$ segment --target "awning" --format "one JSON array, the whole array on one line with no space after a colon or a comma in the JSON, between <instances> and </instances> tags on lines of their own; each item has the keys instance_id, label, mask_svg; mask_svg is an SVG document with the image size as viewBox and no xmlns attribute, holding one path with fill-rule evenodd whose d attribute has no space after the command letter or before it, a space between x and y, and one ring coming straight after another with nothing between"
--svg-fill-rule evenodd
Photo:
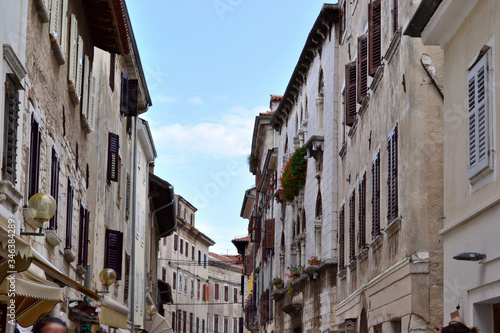
<instances>
[{"instance_id":1,"label":"awning","mask_svg":"<svg viewBox=\"0 0 500 333\"><path fill-rule=\"evenodd\" d=\"M171 286L166 282L162 280L158 279L158 287L160 292L160 296L161 304L164 304L169 303L169 304L173 303L173 299L172 295Z\"/></svg>"},{"instance_id":2,"label":"awning","mask_svg":"<svg viewBox=\"0 0 500 333\"><path fill-rule=\"evenodd\" d=\"M355 331L357 323L357 318L347 318L341 323L333 326L334 330L332 331L335 333L343 333L348 332Z\"/></svg>"},{"instance_id":3,"label":"awning","mask_svg":"<svg viewBox=\"0 0 500 333\"><path fill-rule=\"evenodd\" d=\"M98 301L101 297L100 295L89 289L67 276L61 272L53 265L35 250L32 248L33 255L33 259L37 266L39 266L45 273L49 277L56 281L61 283L86 295Z\"/></svg>"},{"instance_id":4,"label":"awning","mask_svg":"<svg viewBox=\"0 0 500 333\"><path fill-rule=\"evenodd\" d=\"M158 225L159 233L158 237L165 237L171 234L176 229L176 206L175 202L174 189L172 185L166 181L151 173L149 173L149 195L153 203L153 208L156 217L156 221Z\"/></svg>"},{"instance_id":5,"label":"awning","mask_svg":"<svg viewBox=\"0 0 500 333\"><path fill-rule=\"evenodd\" d=\"M14 221L16 219L7 209L0 205L0 256L7 260L4 261L0 260L0 281L1 283L9 271L19 272L24 271L31 265L32 255L31 246L18 235L12 232L16 229L13 229L8 228L8 220Z\"/></svg>"},{"instance_id":6,"label":"awning","mask_svg":"<svg viewBox=\"0 0 500 333\"><path fill-rule=\"evenodd\" d=\"M35 323L41 315L50 312L58 302L63 302L62 289L56 284L46 279L44 275L43 271L32 265L28 270L10 275L0 284L0 294L5 294L10 298L14 297L16 309L16 319L20 326L26 327Z\"/></svg>"},{"instance_id":7,"label":"awning","mask_svg":"<svg viewBox=\"0 0 500 333\"><path fill-rule=\"evenodd\" d=\"M119 328L127 329L127 319L129 311L127 307L116 301L106 296L102 296L100 300L101 303L100 314L99 316L101 325L107 325L112 327Z\"/></svg>"},{"instance_id":8,"label":"awning","mask_svg":"<svg viewBox=\"0 0 500 333\"><path fill-rule=\"evenodd\" d=\"M98 315L97 308L87 304L84 300L75 300L69 302L70 315L70 319L78 319L82 322L87 323L97 324L99 320Z\"/></svg>"},{"instance_id":9,"label":"awning","mask_svg":"<svg viewBox=\"0 0 500 333\"><path fill-rule=\"evenodd\" d=\"M158 314L156 314L152 319L151 321L148 320L146 324L146 328L149 333L168 333L173 332L172 325L167 320L167 319L162 316Z\"/></svg>"}]
</instances>

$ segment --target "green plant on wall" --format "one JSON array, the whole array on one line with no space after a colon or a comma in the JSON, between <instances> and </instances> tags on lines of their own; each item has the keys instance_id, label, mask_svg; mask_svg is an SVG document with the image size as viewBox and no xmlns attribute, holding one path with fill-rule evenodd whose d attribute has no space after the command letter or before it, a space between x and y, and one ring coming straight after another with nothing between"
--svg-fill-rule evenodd
<instances>
[{"instance_id":1,"label":"green plant on wall","mask_svg":"<svg viewBox=\"0 0 500 333\"><path fill-rule=\"evenodd\" d=\"M299 148L291 155L289 160L285 166L283 167L280 179L281 186L280 197L283 201L289 203L293 202L294 198L299 194L300 190L304 187L306 180L307 165L307 161L305 158L308 149L304 146Z\"/></svg>"}]
</instances>

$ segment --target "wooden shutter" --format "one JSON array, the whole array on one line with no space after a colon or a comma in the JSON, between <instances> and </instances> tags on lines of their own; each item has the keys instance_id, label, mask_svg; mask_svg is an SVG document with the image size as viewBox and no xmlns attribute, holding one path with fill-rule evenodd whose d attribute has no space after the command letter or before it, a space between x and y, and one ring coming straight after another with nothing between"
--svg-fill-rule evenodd
<instances>
[{"instance_id":1,"label":"wooden shutter","mask_svg":"<svg viewBox=\"0 0 500 333\"><path fill-rule=\"evenodd\" d=\"M217 283L215 283L214 288L214 300L218 301L219 299L219 284Z\"/></svg>"},{"instance_id":2,"label":"wooden shutter","mask_svg":"<svg viewBox=\"0 0 500 333\"><path fill-rule=\"evenodd\" d=\"M174 251L177 251L178 245L178 236L176 233L174 236Z\"/></svg>"},{"instance_id":3,"label":"wooden shutter","mask_svg":"<svg viewBox=\"0 0 500 333\"><path fill-rule=\"evenodd\" d=\"M74 188L70 178L68 176L67 198L67 209L66 230L66 240L65 249L71 249L72 245L72 226L73 204L73 200Z\"/></svg>"},{"instance_id":4,"label":"wooden shutter","mask_svg":"<svg viewBox=\"0 0 500 333\"><path fill-rule=\"evenodd\" d=\"M115 53L111 53L110 56L110 65L109 84L110 88L112 92L114 92L115 84L115 77L116 59L116 55Z\"/></svg>"},{"instance_id":5,"label":"wooden shutter","mask_svg":"<svg viewBox=\"0 0 500 333\"><path fill-rule=\"evenodd\" d=\"M338 236L339 242L339 270L343 270L345 268L344 239L344 223L345 215L344 206L342 206L342 207L339 214L339 238Z\"/></svg>"},{"instance_id":6,"label":"wooden shutter","mask_svg":"<svg viewBox=\"0 0 500 333\"><path fill-rule=\"evenodd\" d=\"M138 98L138 80L128 80L128 97L126 115L129 116L137 116Z\"/></svg>"},{"instance_id":7,"label":"wooden shutter","mask_svg":"<svg viewBox=\"0 0 500 333\"><path fill-rule=\"evenodd\" d=\"M345 113L345 117L346 121L345 122L347 126L352 126L356 119L356 105L357 99L356 90L357 92L356 85L356 62L352 62L346 65L346 70L345 74L346 78L346 90Z\"/></svg>"},{"instance_id":8,"label":"wooden shutter","mask_svg":"<svg viewBox=\"0 0 500 333\"><path fill-rule=\"evenodd\" d=\"M92 72L91 74L90 72L89 79L89 91L88 112L88 118L87 123L89 131L92 132L94 131L95 122L96 100L96 86L95 81L96 81L95 77Z\"/></svg>"},{"instance_id":9,"label":"wooden shutter","mask_svg":"<svg viewBox=\"0 0 500 333\"><path fill-rule=\"evenodd\" d=\"M381 63L381 0L373 0L369 5L368 31L369 47L369 75L373 76L376 72Z\"/></svg>"},{"instance_id":10,"label":"wooden shutter","mask_svg":"<svg viewBox=\"0 0 500 333\"><path fill-rule=\"evenodd\" d=\"M393 19L393 32L396 32L399 26L398 15L398 1L400 0L393 0L393 9L392 13Z\"/></svg>"},{"instance_id":11,"label":"wooden shutter","mask_svg":"<svg viewBox=\"0 0 500 333\"><path fill-rule=\"evenodd\" d=\"M356 258L355 253L355 191L354 189L350 196L349 201L349 258L350 262L354 261Z\"/></svg>"},{"instance_id":12,"label":"wooden shutter","mask_svg":"<svg viewBox=\"0 0 500 333\"><path fill-rule=\"evenodd\" d=\"M180 242L180 247L179 245L180 249L180 254L183 254L184 245L184 241L181 237Z\"/></svg>"},{"instance_id":13,"label":"wooden shutter","mask_svg":"<svg viewBox=\"0 0 500 333\"><path fill-rule=\"evenodd\" d=\"M358 235L358 247L360 251L365 247L366 243L366 234L365 236L366 228L366 178L364 173L359 183L359 205L358 218L359 222Z\"/></svg>"},{"instance_id":14,"label":"wooden shutter","mask_svg":"<svg viewBox=\"0 0 500 333\"><path fill-rule=\"evenodd\" d=\"M61 45L61 50L63 55L66 56L67 48L67 29L68 21L67 16L68 0L62 0L61 27L61 41L60 39Z\"/></svg>"},{"instance_id":15,"label":"wooden shutter","mask_svg":"<svg viewBox=\"0 0 500 333\"><path fill-rule=\"evenodd\" d=\"M380 233L380 156L378 152L372 162L372 202L371 200L372 208L372 239L375 239Z\"/></svg>"},{"instance_id":16,"label":"wooden shutter","mask_svg":"<svg viewBox=\"0 0 500 333\"><path fill-rule=\"evenodd\" d=\"M475 65L468 74L468 115L469 133L468 137L469 173L469 179L482 171L488 168L490 163L489 153L490 149L489 127L488 96L488 54L485 54Z\"/></svg>"},{"instance_id":17,"label":"wooden shutter","mask_svg":"<svg viewBox=\"0 0 500 333\"><path fill-rule=\"evenodd\" d=\"M88 242L89 216L90 216L89 212L81 202L80 205L80 215L79 234L78 257L78 264L83 266L86 270L88 255Z\"/></svg>"},{"instance_id":18,"label":"wooden shutter","mask_svg":"<svg viewBox=\"0 0 500 333\"><path fill-rule=\"evenodd\" d=\"M126 202L125 213L125 217L128 221L130 214L130 198L131 184L130 175L131 174L127 173L126 178ZM176 243L175 246L174 250L176 250L176 245L177 247ZM174 236L177 237L177 235Z\"/></svg>"},{"instance_id":19,"label":"wooden shutter","mask_svg":"<svg viewBox=\"0 0 500 333\"><path fill-rule=\"evenodd\" d=\"M60 5L61 7L61 0L52 0L51 13L49 29L49 33L52 40L58 40L59 38L60 16L61 10Z\"/></svg>"},{"instance_id":20,"label":"wooden shutter","mask_svg":"<svg viewBox=\"0 0 500 333\"><path fill-rule=\"evenodd\" d=\"M175 271L173 271L173 276L172 287L174 290L177 289L177 275Z\"/></svg>"},{"instance_id":21,"label":"wooden shutter","mask_svg":"<svg viewBox=\"0 0 500 333\"><path fill-rule=\"evenodd\" d=\"M3 178L14 184L16 181L16 168L17 146L17 134L19 114L19 94L15 84L11 77L8 74L5 84L5 102L4 135L4 144L3 146L4 150L2 170Z\"/></svg>"},{"instance_id":22,"label":"wooden shutter","mask_svg":"<svg viewBox=\"0 0 500 333\"><path fill-rule=\"evenodd\" d=\"M205 284L204 292L205 298L204 300L207 301L209 301L209 293L210 295L209 289L210 289L208 284Z\"/></svg>"},{"instance_id":23,"label":"wooden shutter","mask_svg":"<svg viewBox=\"0 0 500 333\"><path fill-rule=\"evenodd\" d=\"M73 86L73 88L76 88L76 82L77 62L78 40L78 27L77 20L75 14L72 14L70 24L70 36L69 59L68 80Z\"/></svg>"},{"instance_id":24,"label":"wooden shutter","mask_svg":"<svg viewBox=\"0 0 500 333\"><path fill-rule=\"evenodd\" d=\"M388 223L392 222L398 215L398 186L397 182L398 174L397 137L397 125L389 136L388 141Z\"/></svg>"},{"instance_id":25,"label":"wooden shutter","mask_svg":"<svg viewBox=\"0 0 500 333\"><path fill-rule=\"evenodd\" d=\"M41 131L39 123L33 113L31 119L31 130L30 153L30 168L29 191L29 198L35 194L39 193L39 186L40 164L40 153L41 135Z\"/></svg>"},{"instance_id":26,"label":"wooden shutter","mask_svg":"<svg viewBox=\"0 0 500 333\"><path fill-rule=\"evenodd\" d=\"M224 285L224 301L227 302L229 301L229 287L228 285Z\"/></svg>"},{"instance_id":27,"label":"wooden shutter","mask_svg":"<svg viewBox=\"0 0 500 333\"><path fill-rule=\"evenodd\" d=\"M121 280L122 266L123 239L123 234L122 232L109 229L106 229L106 250L104 268L111 268L115 271L117 276L117 280Z\"/></svg>"},{"instance_id":28,"label":"wooden shutter","mask_svg":"<svg viewBox=\"0 0 500 333\"><path fill-rule=\"evenodd\" d=\"M54 147L52 147L51 166L51 182L50 187L51 185L50 192L51 196L55 199L56 203L56 212L50 220L49 229L56 230L58 229L57 220L58 211L57 213L58 200L59 180L60 160L58 155Z\"/></svg>"},{"instance_id":29,"label":"wooden shutter","mask_svg":"<svg viewBox=\"0 0 500 333\"><path fill-rule=\"evenodd\" d=\"M237 287L233 287L233 301L234 303L238 303L238 289Z\"/></svg>"},{"instance_id":30,"label":"wooden shutter","mask_svg":"<svg viewBox=\"0 0 500 333\"><path fill-rule=\"evenodd\" d=\"M207 264L207 256L205 252L204 257L204 268L206 268Z\"/></svg>"},{"instance_id":31,"label":"wooden shutter","mask_svg":"<svg viewBox=\"0 0 500 333\"><path fill-rule=\"evenodd\" d=\"M191 248L191 260L194 261L195 259L195 248L193 245Z\"/></svg>"},{"instance_id":32,"label":"wooden shutter","mask_svg":"<svg viewBox=\"0 0 500 333\"><path fill-rule=\"evenodd\" d=\"M82 91L83 62L83 40L81 36L78 36L78 47L77 56L76 77L76 92L78 101L82 100L81 99Z\"/></svg>"},{"instance_id":33,"label":"wooden shutter","mask_svg":"<svg viewBox=\"0 0 500 333\"><path fill-rule=\"evenodd\" d=\"M358 97L357 99L358 103L361 103L363 99L367 94L368 86L367 87L368 69L368 40L366 34L358 38Z\"/></svg>"},{"instance_id":34,"label":"wooden shutter","mask_svg":"<svg viewBox=\"0 0 500 333\"><path fill-rule=\"evenodd\" d=\"M265 246L266 250L274 249L274 236L275 232L274 230L275 220L273 219L269 219L265 221L266 226L264 227L266 228L265 233Z\"/></svg>"},{"instance_id":35,"label":"wooden shutter","mask_svg":"<svg viewBox=\"0 0 500 333\"><path fill-rule=\"evenodd\" d=\"M121 87L120 106L120 113L123 115L127 114L127 109L128 109L127 105L128 101L128 91L129 93L128 85L129 79L128 81L128 76L124 73L122 71L121 83Z\"/></svg>"},{"instance_id":36,"label":"wooden shutter","mask_svg":"<svg viewBox=\"0 0 500 333\"><path fill-rule=\"evenodd\" d=\"M88 123L88 102L89 96L88 98L89 90L89 79L90 63L89 58L86 54L84 57L84 64L83 89L83 93L81 101L81 114L85 122Z\"/></svg>"},{"instance_id":37,"label":"wooden shutter","mask_svg":"<svg viewBox=\"0 0 500 333\"><path fill-rule=\"evenodd\" d=\"M109 181L113 181L118 182L119 154L119 136L115 134L110 132L108 138L108 156L107 179Z\"/></svg>"},{"instance_id":38,"label":"wooden shutter","mask_svg":"<svg viewBox=\"0 0 500 333\"><path fill-rule=\"evenodd\" d=\"M130 255L126 253L125 254L125 267L124 286L124 301L126 302L128 299L129 289L129 285L130 265ZM175 285L175 281L174 279L174 283Z\"/></svg>"}]
</instances>

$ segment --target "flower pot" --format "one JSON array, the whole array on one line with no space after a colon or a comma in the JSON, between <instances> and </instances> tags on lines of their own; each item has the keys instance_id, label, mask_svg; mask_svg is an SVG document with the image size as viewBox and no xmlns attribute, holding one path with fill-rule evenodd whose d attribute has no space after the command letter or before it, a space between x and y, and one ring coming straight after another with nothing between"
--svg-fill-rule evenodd
<instances>
[{"instance_id":1,"label":"flower pot","mask_svg":"<svg viewBox=\"0 0 500 333\"><path fill-rule=\"evenodd\" d=\"M312 266L317 266L321 263L319 261L315 260L314 261L310 261L309 264Z\"/></svg>"}]
</instances>

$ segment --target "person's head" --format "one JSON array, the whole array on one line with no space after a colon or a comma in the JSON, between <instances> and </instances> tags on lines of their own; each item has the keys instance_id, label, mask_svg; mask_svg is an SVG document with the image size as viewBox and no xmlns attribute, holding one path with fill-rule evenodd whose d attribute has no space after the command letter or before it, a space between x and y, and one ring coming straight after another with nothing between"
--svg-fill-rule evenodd
<instances>
[{"instance_id":1,"label":"person's head","mask_svg":"<svg viewBox=\"0 0 500 333\"><path fill-rule=\"evenodd\" d=\"M52 317L47 317L38 321L33 328L33 333L69 333L68 327L66 323L62 320L58 318Z\"/></svg>"},{"instance_id":2,"label":"person's head","mask_svg":"<svg viewBox=\"0 0 500 333\"><path fill-rule=\"evenodd\" d=\"M451 321L448 326L442 328L441 333L469 333L470 331L470 329L464 324L460 322L456 321Z\"/></svg>"}]
</instances>

